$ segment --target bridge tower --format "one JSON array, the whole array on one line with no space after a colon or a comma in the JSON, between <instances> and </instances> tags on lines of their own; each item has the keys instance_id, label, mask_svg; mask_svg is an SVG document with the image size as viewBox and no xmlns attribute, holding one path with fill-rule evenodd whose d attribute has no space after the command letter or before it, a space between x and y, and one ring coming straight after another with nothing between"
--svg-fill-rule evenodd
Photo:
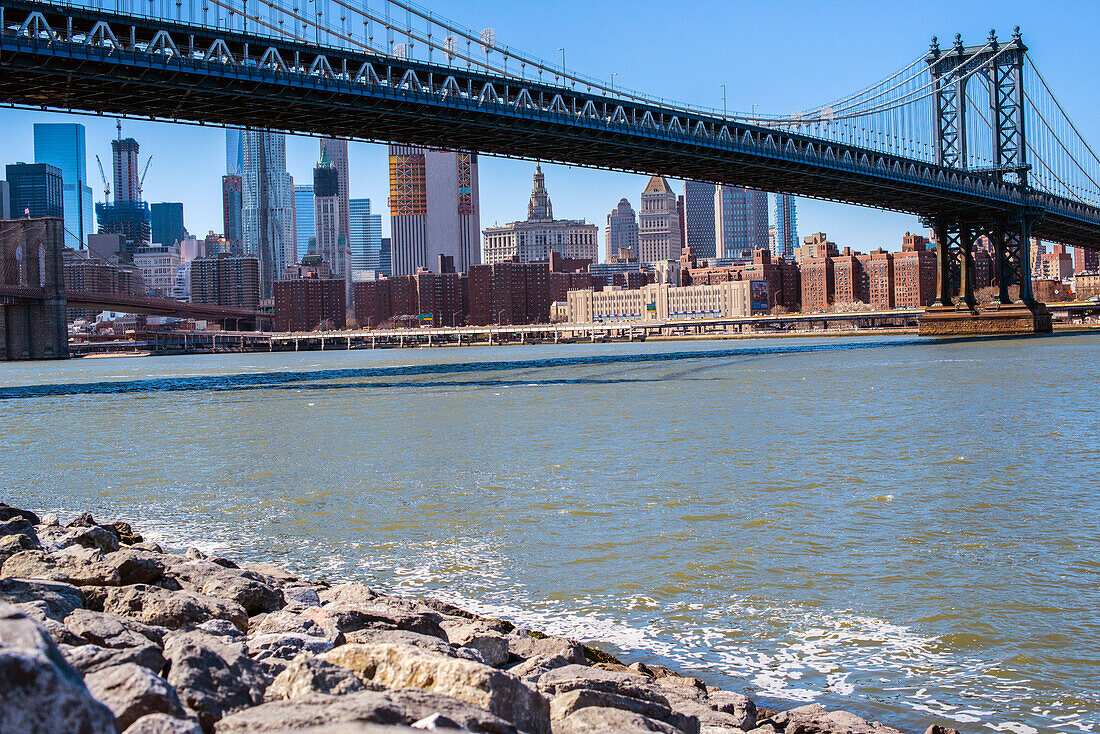
<instances>
[{"instance_id":1,"label":"bridge tower","mask_svg":"<svg viewBox=\"0 0 1100 734\"><path fill-rule=\"evenodd\" d=\"M1028 188L1028 171L1025 123L1024 64L1027 50L1017 25L1009 42L999 42L993 29L984 45L965 47L958 33L951 48L942 51L935 36L925 59L933 80L932 106L934 155L937 166L988 173L997 182ZM1006 209L1002 216L987 221L969 220L950 211L924 220L933 231L937 247L937 299L920 323L923 334L1020 330L1021 323L1028 322L1027 332L1050 330L1050 315L1032 296L1029 251L1032 227L1042 216L1044 211L1032 205ZM990 307L978 313L974 290L974 248L984 236L992 245L997 289ZM991 127L992 150L973 151L967 136L969 113L979 114ZM989 109L983 113L970 96L971 85L984 84ZM976 167L972 163L979 158L992 161L992 166ZM1014 301L1009 290L1015 284L1020 290ZM972 324L963 328L961 318Z\"/></svg>"}]
</instances>

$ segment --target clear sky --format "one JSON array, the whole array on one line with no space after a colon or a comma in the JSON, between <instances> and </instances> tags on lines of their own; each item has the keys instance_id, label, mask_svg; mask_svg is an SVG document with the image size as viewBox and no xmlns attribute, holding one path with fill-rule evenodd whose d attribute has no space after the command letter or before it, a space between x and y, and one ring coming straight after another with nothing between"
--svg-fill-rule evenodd
<instances>
[{"instance_id":1,"label":"clear sky","mask_svg":"<svg viewBox=\"0 0 1100 734\"><path fill-rule=\"evenodd\" d=\"M983 41L992 27L1005 39L1018 24L1034 60L1088 141L1100 143L1099 101L1095 93L1100 65L1093 52L1095 32L1100 25L1100 3L1059 0L924 0L919 3L896 0L712 0L674 3L651 0L562 0L540 3L491 0L464 2L421 0L422 4L470 28L495 27L498 41L547 59L559 60L564 45L568 69L608 80L613 72L617 84L688 103L722 107L721 84L726 84L729 110L789 113L823 104L889 76L923 53L934 34L946 46L958 31L968 44ZM150 153L153 159L145 185L146 201L184 201L186 227L195 234L221 230L220 178L225 166L224 133L221 129L124 120L123 134L142 143L142 166ZM553 165L543 165L556 217L588 219L603 228L607 214L624 195L636 208L646 177ZM798 199L799 235L824 230L836 243L865 251L880 246L898 250L903 232L920 228L915 217ZM109 174L110 141L115 135L114 119L0 109L0 164L33 159L32 123L75 120L87 126L88 169L96 201L103 199L94 157L99 153ZM482 157L480 171L482 227L524 217L535 163ZM376 211L386 215L388 176L384 145L350 144L351 196L370 197ZM288 139L288 168L298 182L310 182L319 147L313 138ZM383 230L388 233L388 216L383 216Z\"/></svg>"}]
</instances>

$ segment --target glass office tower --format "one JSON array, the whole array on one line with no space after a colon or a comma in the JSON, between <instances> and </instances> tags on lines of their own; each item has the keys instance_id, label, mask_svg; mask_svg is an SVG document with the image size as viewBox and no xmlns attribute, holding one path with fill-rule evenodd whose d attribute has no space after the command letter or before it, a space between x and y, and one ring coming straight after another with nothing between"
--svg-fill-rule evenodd
<instances>
[{"instance_id":1,"label":"glass office tower","mask_svg":"<svg viewBox=\"0 0 1100 734\"><path fill-rule=\"evenodd\" d=\"M85 126L74 123L35 123L33 129L35 162L49 164L61 170L62 181L63 214L65 230L65 246L80 250L86 245L88 235L94 233L92 188L88 185L86 157Z\"/></svg>"}]
</instances>

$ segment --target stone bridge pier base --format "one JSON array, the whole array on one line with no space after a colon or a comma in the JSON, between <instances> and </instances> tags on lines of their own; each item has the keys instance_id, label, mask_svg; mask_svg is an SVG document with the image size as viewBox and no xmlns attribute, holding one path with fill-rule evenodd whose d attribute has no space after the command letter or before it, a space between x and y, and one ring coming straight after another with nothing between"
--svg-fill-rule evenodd
<instances>
[{"instance_id":1,"label":"stone bridge pier base","mask_svg":"<svg viewBox=\"0 0 1100 734\"><path fill-rule=\"evenodd\" d=\"M0 361L54 359L69 358L63 266L63 221L56 218L0 220Z\"/></svg>"}]
</instances>

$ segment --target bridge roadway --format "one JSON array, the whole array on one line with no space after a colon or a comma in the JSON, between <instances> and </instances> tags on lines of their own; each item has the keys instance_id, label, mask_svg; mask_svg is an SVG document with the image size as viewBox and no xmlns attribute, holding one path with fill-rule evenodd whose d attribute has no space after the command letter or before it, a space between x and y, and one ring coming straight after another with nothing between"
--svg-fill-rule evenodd
<instances>
[{"instance_id":1,"label":"bridge roadway","mask_svg":"<svg viewBox=\"0 0 1100 734\"><path fill-rule=\"evenodd\" d=\"M950 168L856 146L799 135L686 109L441 64L434 64L122 13L23 0L0 0L0 104L248 127L472 151L738 185L959 221L1019 221L1022 210L1042 214L1031 231L1036 237L1072 245L1100 248L1100 208L997 180L992 172Z\"/></svg>"}]
</instances>

